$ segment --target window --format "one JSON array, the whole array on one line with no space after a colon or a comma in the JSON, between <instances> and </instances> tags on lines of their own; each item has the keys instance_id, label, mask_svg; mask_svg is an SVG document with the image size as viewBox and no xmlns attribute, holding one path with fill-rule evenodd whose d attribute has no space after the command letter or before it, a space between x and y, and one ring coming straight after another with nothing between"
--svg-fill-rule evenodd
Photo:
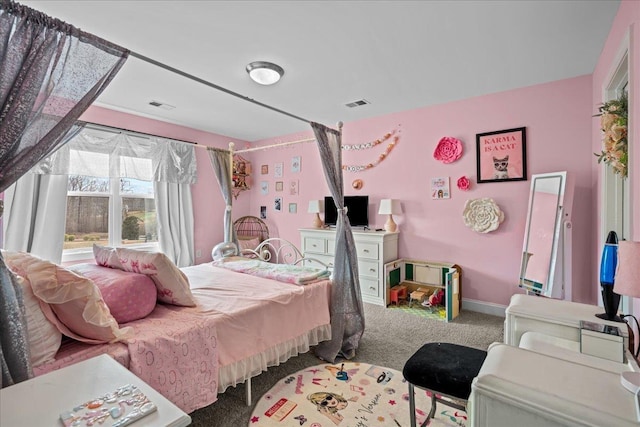
<instances>
[{"instance_id":1,"label":"window","mask_svg":"<svg viewBox=\"0 0 640 427\"><path fill-rule=\"evenodd\" d=\"M143 247L150 249L158 249L157 224L153 182L132 178L111 178L107 176L99 177L75 173L68 176L67 201L63 262L90 258L94 242L101 245ZM70 150L70 172L86 170L88 164L100 165L111 168L117 168L128 162L138 170L151 168L151 159L126 157L112 154Z\"/></svg>"}]
</instances>

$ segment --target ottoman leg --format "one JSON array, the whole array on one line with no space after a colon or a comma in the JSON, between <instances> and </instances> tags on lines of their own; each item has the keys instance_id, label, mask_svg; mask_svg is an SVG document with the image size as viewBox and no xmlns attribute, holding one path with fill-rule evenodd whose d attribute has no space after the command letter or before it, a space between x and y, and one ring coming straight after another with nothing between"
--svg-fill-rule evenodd
<instances>
[{"instance_id":1,"label":"ottoman leg","mask_svg":"<svg viewBox=\"0 0 640 427\"><path fill-rule=\"evenodd\" d=\"M415 405L415 401L414 388L413 384L409 383L409 393L410 415L410 422L411 427L416 427L416 420Z\"/></svg>"}]
</instances>

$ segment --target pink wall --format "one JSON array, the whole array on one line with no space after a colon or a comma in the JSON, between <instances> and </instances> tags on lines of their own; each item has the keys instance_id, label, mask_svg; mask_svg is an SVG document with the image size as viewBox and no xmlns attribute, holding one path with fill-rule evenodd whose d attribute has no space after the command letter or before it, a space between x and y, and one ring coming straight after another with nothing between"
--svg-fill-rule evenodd
<instances>
[{"instance_id":1,"label":"pink wall","mask_svg":"<svg viewBox=\"0 0 640 427\"><path fill-rule=\"evenodd\" d=\"M223 225L223 214L225 205L206 150L202 149L196 149L196 156L198 172L198 182L192 188L192 195L194 208L195 238L195 251L201 250L201 257L196 257L196 264L211 260L211 250L214 245L224 240ZM93 106L84 113L80 119L89 122L122 128L172 138L195 142L199 144L221 148L227 148L230 141L236 142L237 147L244 146L246 142L236 140L220 135L204 132L189 128L155 120ZM234 205L238 212L248 209L246 198L237 201Z\"/></svg>"},{"instance_id":2,"label":"pink wall","mask_svg":"<svg viewBox=\"0 0 640 427\"><path fill-rule=\"evenodd\" d=\"M386 218L376 214L380 199L393 198L401 200L403 215L394 216L401 232L399 252L401 257L456 262L463 270L463 297L501 305L507 305L511 295L520 291L517 286L527 209L530 181L476 184L475 133L527 126L527 152L528 174L568 170L567 209L572 216L574 233L573 272L576 299L584 301L591 297L592 271L584 260L589 258L594 243L592 233L591 171L594 160L591 147L584 143L591 138L592 108L590 75L576 78L479 97L442 105L408 111L345 124L342 144L354 144L372 141L393 130L400 131L400 140L388 157L377 166L364 172L344 172L346 195L368 195L370 199L369 217L372 225L382 227ZM272 234L300 243L298 228L310 226L313 215L306 213L308 200L321 198L329 194L315 144L311 143L253 153L254 170L259 171L261 164L269 164L269 176L254 176L254 189L240 198L251 197L250 214L257 215L261 204L268 207L268 224ZM480 235L465 227L462 218L463 205L468 198L492 197L505 213L505 221L497 231ZM459 161L446 165L433 159L432 154L438 140L445 135L463 140L465 153ZM273 164L283 162L286 168L283 179L285 191L292 179L299 180L300 194L296 196L274 192ZM386 143L369 150L343 152L343 164L364 164L372 162L387 147ZM451 200L431 200L429 190L431 177L451 177ZM472 189L464 193L456 188L456 180L464 174L473 181ZM293 156L302 156L302 171L297 174L290 173L290 163ZM276 213L273 209L273 198L282 195L285 211ZM258 183L264 178L269 182L269 195L261 195ZM351 188L352 181L358 178L364 180L364 187L358 191ZM301 139L311 133L279 137L278 141ZM291 214L286 210L289 203L298 203L298 214Z\"/></svg>"},{"instance_id":3,"label":"pink wall","mask_svg":"<svg viewBox=\"0 0 640 427\"><path fill-rule=\"evenodd\" d=\"M527 126L527 156L528 174L568 170L567 208L573 223L573 293L575 301L596 303L598 247L596 234L599 206L599 170L592 153L599 151L601 134L593 115L601 98L602 87L624 35L635 21L631 34L632 55L638 53L640 2L623 1L606 45L593 75L559 81L345 124L343 143L352 144L372 141L393 130L399 132L400 140L391 154L377 167L361 173L344 172L346 195L370 195L369 215L372 226L381 227L386 219L376 213L381 198L401 199L403 214L394 216L401 230L400 257L457 262L463 268L463 298L506 306L512 293L520 292L517 285L530 181L476 184L475 133ZM323 198L328 193L315 142L253 153L244 157L253 161L253 189L240 195L234 205L234 217L251 214L257 216L261 205L268 206L267 222L272 236L280 236L299 244L299 228L311 226L312 216L306 212L309 200ZM193 189L196 218L196 248L204 253L196 262L209 261L211 247L223 239L222 222L223 203L205 151L198 150L199 182ZM84 115L85 120L226 148L229 138L94 107ZM505 213L505 221L497 231L486 234L478 234L465 227L460 216L466 199L492 196ZM463 141L465 150L461 159L449 165L441 164L432 158L433 149L441 136L455 136ZM430 200L429 185L431 177L450 176L452 197L448 200ZM386 143L369 150L343 152L344 164L363 164L373 162L386 147ZM640 84L640 75L636 72L631 83L631 142L640 140L640 129L633 125L633 112L638 111L637 90ZM633 165L640 166L640 150L634 150L632 154L630 180L634 196L640 187L640 174L633 172ZM273 167L276 162L284 162L284 192L276 193ZM474 184L467 193L455 188L455 181L462 175L468 176ZM290 163L293 156L302 156L302 171L296 174L290 172ZM280 137L263 143L293 140L312 136L310 132ZM273 199L282 196L284 203L282 213L273 211ZM290 195L288 190L291 179L299 182L300 194ZM269 195L261 195L259 186L261 180L269 182ZM364 187L359 191L350 187L355 178L364 180ZM632 233L634 240L640 240L640 227L637 218ZM640 197L633 197L633 212L640 212ZM297 203L297 214L288 213L288 203ZM260 175L261 164L269 164L269 175ZM637 58L632 56L631 63L636 67Z\"/></svg>"},{"instance_id":4,"label":"pink wall","mask_svg":"<svg viewBox=\"0 0 640 427\"><path fill-rule=\"evenodd\" d=\"M633 0L623 0L621 4L605 45L593 74L592 96L594 101L593 112L597 112L596 108L603 100L603 91L612 70L616 65L616 59L624 39L629 36L630 83L629 92L629 124L630 132L629 139L630 153L628 182L630 186L632 216L631 221L631 238L635 241L640 241L640 150L636 147L640 139L640 124L637 119L640 112L640 71L639 67L640 55L640 2ZM602 168L593 163L591 189L594 196L591 209L597 214L593 216L591 228L597 231L601 220L600 213L602 204L601 193ZM592 124L592 148L593 152L600 151L602 134L595 120ZM601 248L594 246L591 253L592 275L597 276ZM640 302L637 298L634 305L634 313L640 313ZM596 285L592 291L594 300L598 289Z\"/></svg>"}]
</instances>

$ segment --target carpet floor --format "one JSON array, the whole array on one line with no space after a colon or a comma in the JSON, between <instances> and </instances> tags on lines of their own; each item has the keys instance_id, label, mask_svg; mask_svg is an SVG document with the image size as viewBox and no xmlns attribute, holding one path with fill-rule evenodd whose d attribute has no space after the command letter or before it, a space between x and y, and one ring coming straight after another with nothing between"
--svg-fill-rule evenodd
<instances>
[{"instance_id":1,"label":"carpet floor","mask_svg":"<svg viewBox=\"0 0 640 427\"><path fill-rule=\"evenodd\" d=\"M365 303L365 330L356 357L349 361L366 363L385 366L402 372L405 361L426 342L448 342L486 350L492 342L503 342L503 326L504 318L465 310L453 321L448 323L415 315L403 310L395 310ZM244 384L227 389L214 404L191 413L192 425L196 427L243 427L247 425L257 401L275 384L281 379L306 368L323 363L311 351L293 358L278 366L272 367L267 371L252 379L253 405L246 405Z\"/></svg>"}]
</instances>

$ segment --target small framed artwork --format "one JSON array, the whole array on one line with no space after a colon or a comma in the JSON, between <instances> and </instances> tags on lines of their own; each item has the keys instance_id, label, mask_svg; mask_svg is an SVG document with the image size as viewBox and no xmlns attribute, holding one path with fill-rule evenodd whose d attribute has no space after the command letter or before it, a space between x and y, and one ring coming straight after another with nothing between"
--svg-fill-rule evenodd
<instances>
[{"instance_id":1,"label":"small framed artwork","mask_svg":"<svg viewBox=\"0 0 640 427\"><path fill-rule=\"evenodd\" d=\"M431 179L431 193L432 199L440 200L443 199L450 199L450 192L449 177L436 177Z\"/></svg>"},{"instance_id":2,"label":"small framed artwork","mask_svg":"<svg viewBox=\"0 0 640 427\"><path fill-rule=\"evenodd\" d=\"M299 181L297 180L292 180L290 181L289 194L292 195L298 195L299 193Z\"/></svg>"},{"instance_id":3,"label":"small framed artwork","mask_svg":"<svg viewBox=\"0 0 640 427\"><path fill-rule=\"evenodd\" d=\"M274 210L280 212L278 211L282 211L282 207L283 201L281 197L276 197L274 200Z\"/></svg>"},{"instance_id":4,"label":"small framed artwork","mask_svg":"<svg viewBox=\"0 0 640 427\"><path fill-rule=\"evenodd\" d=\"M265 206L260 206L260 218L263 219L267 219L267 207Z\"/></svg>"},{"instance_id":5,"label":"small framed artwork","mask_svg":"<svg viewBox=\"0 0 640 427\"><path fill-rule=\"evenodd\" d=\"M279 192L283 191L283 181L276 181L275 186L275 191Z\"/></svg>"},{"instance_id":6,"label":"small framed artwork","mask_svg":"<svg viewBox=\"0 0 640 427\"><path fill-rule=\"evenodd\" d=\"M284 167L283 163L277 163L275 164L274 165L274 177L279 178L281 178L283 175L283 167Z\"/></svg>"},{"instance_id":7,"label":"small framed artwork","mask_svg":"<svg viewBox=\"0 0 640 427\"><path fill-rule=\"evenodd\" d=\"M292 158L291 163L291 172L294 173L299 173L301 170L301 156L296 156Z\"/></svg>"},{"instance_id":8,"label":"small framed artwork","mask_svg":"<svg viewBox=\"0 0 640 427\"><path fill-rule=\"evenodd\" d=\"M264 164L266 165L261 165L261 174L263 175L267 175L268 173L268 165Z\"/></svg>"},{"instance_id":9,"label":"small framed artwork","mask_svg":"<svg viewBox=\"0 0 640 427\"><path fill-rule=\"evenodd\" d=\"M289 213L295 214L296 212L297 214L297 203L289 203L288 208L289 206Z\"/></svg>"},{"instance_id":10,"label":"small framed artwork","mask_svg":"<svg viewBox=\"0 0 640 427\"><path fill-rule=\"evenodd\" d=\"M491 132L476 134L477 170L478 183L513 181L527 180L526 149L526 127L522 127Z\"/></svg>"},{"instance_id":11,"label":"small framed artwork","mask_svg":"<svg viewBox=\"0 0 640 427\"><path fill-rule=\"evenodd\" d=\"M269 185L267 181L261 181L260 184L261 195L267 195L269 191L268 190Z\"/></svg>"}]
</instances>

